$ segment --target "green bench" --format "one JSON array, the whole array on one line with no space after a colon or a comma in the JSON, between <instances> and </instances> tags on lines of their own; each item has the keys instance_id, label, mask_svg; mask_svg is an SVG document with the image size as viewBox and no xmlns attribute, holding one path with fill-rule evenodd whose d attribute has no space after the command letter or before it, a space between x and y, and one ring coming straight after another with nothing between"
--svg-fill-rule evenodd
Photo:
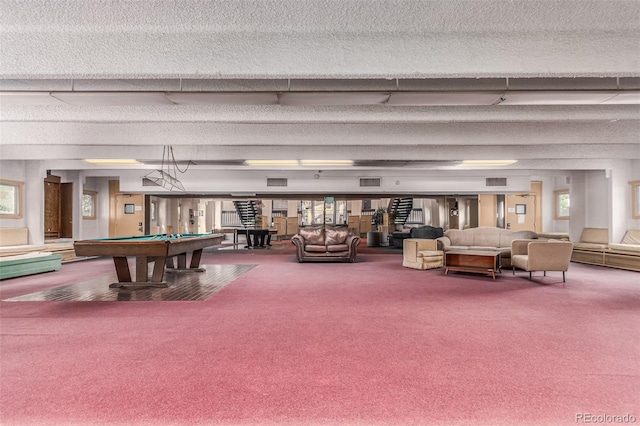
<instances>
[{"instance_id":1,"label":"green bench","mask_svg":"<svg viewBox=\"0 0 640 426\"><path fill-rule=\"evenodd\" d=\"M62 255L45 252L33 252L29 253L11 256L0 257L0 280L5 279L59 270L63 266L61 265Z\"/></svg>"}]
</instances>

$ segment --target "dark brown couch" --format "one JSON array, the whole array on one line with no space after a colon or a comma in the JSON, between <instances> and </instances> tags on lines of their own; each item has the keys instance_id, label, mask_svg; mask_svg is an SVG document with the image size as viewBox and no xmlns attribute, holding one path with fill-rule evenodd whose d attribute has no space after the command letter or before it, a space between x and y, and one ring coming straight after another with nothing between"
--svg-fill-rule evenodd
<instances>
[{"instance_id":1,"label":"dark brown couch","mask_svg":"<svg viewBox=\"0 0 640 426\"><path fill-rule=\"evenodd\" d=\"M325 226L311 226L300 228L297 234L292 237L292 242L296 247L296 255L298 262L313 261L343 261L354 262L357 254L356 249L360 242L360 237L352 234L349 228L345 227Z\"/></svg>"}]
</instances>

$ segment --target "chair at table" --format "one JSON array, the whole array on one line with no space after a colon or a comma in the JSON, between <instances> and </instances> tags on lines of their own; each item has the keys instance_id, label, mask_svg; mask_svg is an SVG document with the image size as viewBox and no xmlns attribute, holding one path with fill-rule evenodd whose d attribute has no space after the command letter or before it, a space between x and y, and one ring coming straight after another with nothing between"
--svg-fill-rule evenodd
<instances>
[{"instance_id":1,"label":"chair at table","mask_svg":"<svg viewBox=\"0 0 640 426\"><path fill-rule=\"evenodd\" d=\"M403 266L405 267L423 270L437 268L443 267L443 252L438 250L437 249L437 241L430 239L418 239L410 238L403 240Z\"/></svg>"},{"instance_id":2,"label":"chair at table","mask_svg":"<svg viewBox=\"0 0 640 426\"><path fill-rule=\"evenodd\" d=\"M514 276L516 267L529 272L529 279L532 280L532 271L542 271L546 277L546 271L562 271L563 277L563 282L566 282L565 274L569 267L573 247L573 243L566 241L550 240L546 241L532 240L513 240L511 247L511 262Z\"/></svg>"}]
</instances>

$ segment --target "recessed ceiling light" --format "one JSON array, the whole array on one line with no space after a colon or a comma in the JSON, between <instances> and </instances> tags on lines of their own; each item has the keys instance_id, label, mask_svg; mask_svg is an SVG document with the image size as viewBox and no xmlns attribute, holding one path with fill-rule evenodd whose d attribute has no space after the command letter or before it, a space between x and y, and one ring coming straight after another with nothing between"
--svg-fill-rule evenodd
<instances>
[{"instance_id":1,"label":"recessed ceiling light","mask_svg":"<svg viewBox=\"0 0 640 426\"><path fill-rule=\"evenodd\" d=\"M514 164L519 160L462 160L462 166L504 166Z\"/></svg>"},{"instance_id":2,"label":"recessed ceiling light","mask_svg":"<svg viewBox=\"0 0 640 426\"><path fill-rule=\"evenodd\" d=\"M134 159L84 159L84 161L92 164L103 165L138 165L142 163Z\"/></svg>"},{"instance_id":3,"label":"recessed ceiling light","mask_svg":"<svg viewBox=\"0 0 640 426\"><path fill-rule=\"evenodd\" d=\"M298 160L245 160L245 164L249 166L298 166L299 164Z\"/></svg>"},{"instance_id":4,"label":"recessed ceiling light","mask_svg":"<svg viewBox=\"0 0 640 426\"><path fill-rule=\"evenodd\" d=\"M306 166L352 166L354 161L350 160L300 160L300 164Z\"/></svg>"}]
</instances>

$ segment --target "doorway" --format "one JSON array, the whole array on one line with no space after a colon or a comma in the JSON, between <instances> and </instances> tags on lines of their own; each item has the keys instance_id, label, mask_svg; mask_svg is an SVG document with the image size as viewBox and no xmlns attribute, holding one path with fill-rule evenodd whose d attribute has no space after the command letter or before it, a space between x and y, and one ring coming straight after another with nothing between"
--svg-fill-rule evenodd
<instances>
[{"instance_id":1,"label":"doorway","mask_svg":"<svg viewBox=\"0 0 640 426\"><path fill-rule=\"evenodd\" d=\"M48 175L44 180L44 233L45 239L73 238L73 183L62 183L60 176Z\"/></svg>"},{"instance_id":2,"label":"doorway","mask_svg":"<svg viewBox=\"0 0 640 426\"><path fill-rule=\"evenodd\" d=\"M144 234L144 195L140 194L130 194L118 193L115 197L115 220L114 224L115 228L113 237L139 236Z\"/></svg>"}]
</instances>

